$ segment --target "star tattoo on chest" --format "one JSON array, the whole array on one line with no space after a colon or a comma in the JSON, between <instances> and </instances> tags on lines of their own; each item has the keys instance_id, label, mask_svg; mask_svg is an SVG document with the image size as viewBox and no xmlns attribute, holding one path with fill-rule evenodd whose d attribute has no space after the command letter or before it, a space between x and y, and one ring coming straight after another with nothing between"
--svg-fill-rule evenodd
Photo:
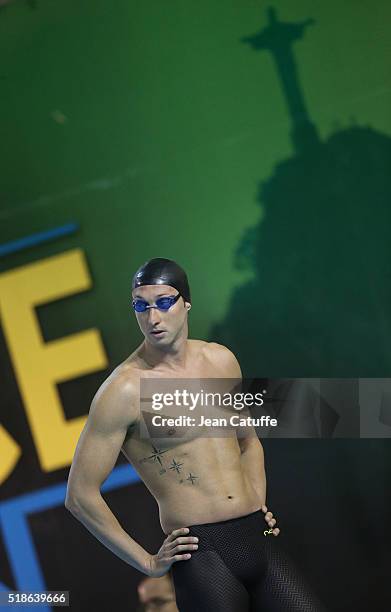
<instances>
[{"instance_id":1,"label":"star tattoo on chest","mask_svg":"<svg viewBox=\"0 0 391 612\"><path fill-rule=\"evenodd\" d=\"M200 478L191 473L189 473L187 478L185 479L186 480L182 479L179 481L181 484L185 482L186 481L190 483L191 485L195 485L197 480Z\"/></svg>"},{"instance_id":2,"label":"star tattoo on chest","mask_svg":"<svg viewBox=\"0 0 391 612\"><path fill-rule=\"evenodd\" d=\"M173 459L169 469L175 471L176 473L180 473L181 472L181 468L183 465L183 463L176 462L176 461L177 460Z\"/></svg>"},{"instance_id":3,"label":"star tattoo on chest","mask_svg":"<svg viewBox=\"0 0 391 612\"><path fill-rule=\"evenodd\" d=\"M151 455L140 460L140 463L145 463L143 462L151 461L154 463L159 463L160 466L163 467L163 465L161 457L164 453L168 452L169 449L163 450L161 450L154 446L152 446L153 452Z\"/></svg>"}]
</instances>

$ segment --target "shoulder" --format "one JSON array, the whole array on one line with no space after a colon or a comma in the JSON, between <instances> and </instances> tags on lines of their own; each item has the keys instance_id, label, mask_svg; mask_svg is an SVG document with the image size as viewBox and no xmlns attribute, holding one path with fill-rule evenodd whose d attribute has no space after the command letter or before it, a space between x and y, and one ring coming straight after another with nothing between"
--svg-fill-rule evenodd
<instances>
[{"instance_id":1,"label":"shoulder","mask_svg":"<svg viewBox=\"0 0 391 612\"><path fill-rule=\"evenodd\" d=\"M213 355L217 358L237 363L237 360L233 352L225 346L221 344L214 342L204 342L204 349L209 355Z\"/></svg>"},{"instance_id":2,"label":"shoulder","mask_svg":"<svg viewBox=\"0 0 391 612\"><path fill-rule=\"evenodd\" d=\"M105 380L98 389L94 397L94 400L98 400L104 397L112 397L118 400L125 399L131 399L139 392L139 376L130 368L116 368Z\"/></svg>"},{"instance_id":3,"label":"shoulder","mask_svg":"<svg viewBox=\"0 0 391 612\"><path fill-rule=\"evenodd\" d=\"M139 378L130 369L116 368L101 385L96 392L92 400L89 415L89 421L93 420L95 424L104 427L109 424L113 426L122 424L128 426L137 419L139 410Z\"/></svg>"},{"instance_id":4,"label":"shoulder","mask_svg":"<svg viewBox=\"0 0 391 612\"><path fill-rule=\"evenodd\" d=\"M206 356L214 363L224 369L225 375L234 378L240 378L242 374L239 363L233 352L224 345L213 342L204 342L205 346L203 348Z\"/></svg>"}]
</instances>

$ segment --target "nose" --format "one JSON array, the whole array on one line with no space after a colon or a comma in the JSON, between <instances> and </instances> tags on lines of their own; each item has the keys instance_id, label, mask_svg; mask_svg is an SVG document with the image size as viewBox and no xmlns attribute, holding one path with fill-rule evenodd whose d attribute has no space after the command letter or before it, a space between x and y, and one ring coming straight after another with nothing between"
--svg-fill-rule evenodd
<instances>
[{"instance_id":1,"label":"nose","mask_svg":"<svg viewBox=\"0 0 391 612\"><path fill-rule=\"evenodd\" d=\"M160 316L159 310L156 308L149 308L148 310L148 314L150 322L150 323L154 325L160 322L161 319Z\"/></svg>"}]
</instances>

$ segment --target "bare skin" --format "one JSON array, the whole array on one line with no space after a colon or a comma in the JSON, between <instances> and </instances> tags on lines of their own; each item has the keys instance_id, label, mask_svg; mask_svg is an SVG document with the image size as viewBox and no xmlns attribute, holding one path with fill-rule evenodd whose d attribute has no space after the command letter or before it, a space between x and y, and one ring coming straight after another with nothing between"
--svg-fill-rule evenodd
<instances>
[{"instance_id":1,"label":"bare skin","mask_svg":"<svg viewBox=\"0 0 391 612\"><path fill-rule=\"evenodd\" d=\"M159 610L162 612L178 612L175 599L175 592L171 581L169 575L166 575L159 578L152 578L148 577L144 578L138 586L138 593L140 602L144 604L145 612L156 612Z\"/></svg>"},{"instance_id":2,"label":"bare skin","mask_svg":"<svg viewBox=\"0 0 391 612\"><path fill-rule=\"evenodd\" d=\"M140 379L178 378L241 378L240 366L233 354L221 345L188 339L187 315L191 305L181 298L165 313L154 307L136 315L145 340L132 354L111 373L98 390L92 402L86 425L80 437L69 475L66 506L102 543L123 560L149 576L163 576L174 562L188 560L197 548L197 539L187 535L191 525L225 520L245 515L262 508L267 523L271 529L277 523L265 506L266 482L262 445L257 437L235 438L215 438L195 436L187 440L143 438L136 434L140 416ZM124 531L100 494L100 487L114 467L120 450L126 456L158 503L162 528L167 536L157 554L151 556ZM160 295L177 295L176 289L166 285L146 285L133 291L133 297L142 298L152 305ZM280 529L274 528L272 533L277 536Z\"/></svg>"}]
</instances>

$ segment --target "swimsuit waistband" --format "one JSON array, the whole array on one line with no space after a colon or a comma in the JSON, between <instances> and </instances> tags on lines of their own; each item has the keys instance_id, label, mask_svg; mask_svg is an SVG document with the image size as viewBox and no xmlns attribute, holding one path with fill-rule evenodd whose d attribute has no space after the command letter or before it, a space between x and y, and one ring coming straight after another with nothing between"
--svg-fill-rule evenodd
<instances>
[{"instance_id":1,"label":"swimsuit waistband","mask_svg":"<svg viewBox=\"0 0 391 612\"><path fill-rule=\"evenodd\" d=\"M233 518L215 522L198 524L187 526L191 529L208 529L208 527L214 527L219 526L230 525L234 526L235 524L239 525L240 523L252 518L257 519L261 516L264 521L264 514L261 508L248 514Z\"/></svg>"}]
</instances>

